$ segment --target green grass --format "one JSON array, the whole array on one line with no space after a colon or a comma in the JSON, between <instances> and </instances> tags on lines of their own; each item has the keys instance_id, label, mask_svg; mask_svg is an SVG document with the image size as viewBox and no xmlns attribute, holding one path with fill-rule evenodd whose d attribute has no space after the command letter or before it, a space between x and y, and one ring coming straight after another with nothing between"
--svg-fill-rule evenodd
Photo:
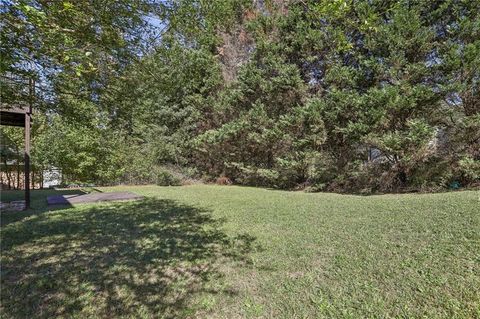
<instances>
[{"instance_id":1,"label":"green grass","mask_svg":"<svg viewBox=\"0 0 480 319\"><path fill-rule=\"evenodd\" d=\"M34 191L34 211L22 213L6 213L2 215L1 318L113 318L422 318L480 318L480 191L470 191L433 194L363 196L276 191L256 188L195 185L184 187L114 187L100 190L129 190L146 196L145 201L108 204L83 205L48 212L43 200L50 191Z\"/></svg>"}]
</instances>

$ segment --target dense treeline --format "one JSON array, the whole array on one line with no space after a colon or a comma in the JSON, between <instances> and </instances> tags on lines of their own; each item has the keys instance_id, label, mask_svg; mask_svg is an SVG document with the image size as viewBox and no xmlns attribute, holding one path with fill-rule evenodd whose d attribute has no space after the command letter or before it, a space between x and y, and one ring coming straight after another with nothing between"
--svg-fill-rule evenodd
<instances>
[{"instance_id":1,"label":"dense treeline","mask_svg":"<svg viewBox=\"0 0 480 319\"><path fill-rule=\"evenodd\" d=\"M480 2L472 0L413 1L363 0L297 1L225 0L221 1L175 0L158 2L111 1L91 21L85 18L89 10L74 2L55 10L41 1L14 2L5 13L13 25L30 26L41 45L24 42L2 33L2 53L8 57L2 63L2 73L16 76L28 74L44 84L36 102L41 110L36 147L38 165L60 167L71 180L105 183L177 183L182 179L198 179L283 188L307 187L316 190L376 192L423 189L428 190L478 184L480 175ZM17 101L23 98L11 86L5 83L1 99ZM41 66L25 70L23 52ZM38 18L45 25L52 23L58 26L57 33L38 27Z\"/></svg>"}]
</instances>

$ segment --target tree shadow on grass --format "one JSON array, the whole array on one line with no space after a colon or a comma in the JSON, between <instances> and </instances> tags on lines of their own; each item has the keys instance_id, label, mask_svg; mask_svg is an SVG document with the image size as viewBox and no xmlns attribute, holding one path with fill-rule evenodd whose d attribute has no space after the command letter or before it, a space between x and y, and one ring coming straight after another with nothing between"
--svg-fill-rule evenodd
<instances>
[{"instance_id":1,"label":"tree shadow on grass","mask_svg":"<svg viewBox=\"0 0 480 319\"><path fill-rule=\"evenodd\" d=\"M63 317L114 317L175 318L191 316L201 310L202 298L218 294L236 294L235 289L225 286L220 268L226 266L239 267L248 263L248 255L255 247L255 238L248 235L229 237L221 229L222 220L212 218L208 211L198 208L182 205L170 200L146 199L146 200L64 210L38 215L22 222L10 224L2 230L2 301L1 312L3 318L15 318L32 317L40 318Z\"/></svg>"},{"instance_id":2,"label":"tree shadow on grass","mask_svg":"<svg viewBox=\"0 0 480 319\"><path fill-rule=\"evenodd\" d=\"M0 218L0 226L5 226L11 223L17 222L34 215L50 211L73 207L69 205L47 206L47 197L51 195L82 195L87 193L80 189L67 190L45 189L41 190L31 190L31 208L23 211L2 211ZM2 191L1 200L7 202L15 200L24 200L24 191L14 190L10 191Z\"/></svg>"}]
</instances>

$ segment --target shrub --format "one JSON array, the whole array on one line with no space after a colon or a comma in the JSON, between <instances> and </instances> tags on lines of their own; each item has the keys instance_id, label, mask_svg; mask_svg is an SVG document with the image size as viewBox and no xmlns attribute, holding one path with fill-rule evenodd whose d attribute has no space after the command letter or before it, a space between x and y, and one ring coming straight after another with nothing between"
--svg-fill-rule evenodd
<instances>
[{"instance_id":1,"label":"shrub","mask_svg":"<svg viewBox=\"0 0 480 319\"><path fill-rule=\"evenodd\" d=\"M155 183L160 186L178 186L182 184L181 179L177 176L175 175L171 172L165 169L160 169L156 174L156 178Z\"/></svg>"},{"instance_id":2,"label":"shrub","mask_svg":"<svg viewBox=\"0 0 480 319\"><path fill-rule=\"evenodd\" d=\"M222 176L216 179L216 184L221 185L231 185L232 183L232 182L228 177Z\"/></svg>"},{"instance_id":3,"label":"shrub","mask_svg":"<svg viewBox=\"0 0 480 319\"><path fill-rule=\"evenodd\" d=\"M467 183L471 183L478 182L480 179L480 160L476 160L471 157L467 156L463 158L458 162L459 166L459 172L465 181Z\"/></svg>"}]
</instances>

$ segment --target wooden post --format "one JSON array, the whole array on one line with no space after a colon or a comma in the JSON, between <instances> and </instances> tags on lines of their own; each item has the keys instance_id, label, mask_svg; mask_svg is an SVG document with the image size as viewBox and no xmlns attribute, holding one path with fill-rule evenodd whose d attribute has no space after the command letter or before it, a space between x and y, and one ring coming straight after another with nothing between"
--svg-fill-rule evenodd
<instances>
[{"instance_id":1,"label":"wooden post","mask_svg":"<svg viewBox=\"0 0 480 319\"><path fill-rule=\"evenodd\" d=\"M30 98L29 105L28 109L25 114L25 161L24 159L25 167L24 173L25 181L25 201L26 209L30 208L30 140L31 118L32 106L33 102L34 88L34 83L31 78L29 81L29 88Z\"/></svg>"},{"instance_id":2,"label":"wooden post","mask_svg":"<svg viewBox=\"0 0 480 319\"><path fill-rule=\"evenodd\" d=\"M24 162L25 166L24 173L25 181L24 185L25 189L25 200L26 208L30 208L30 121L30 113L25 113L25 157Z\"/></svg>"}]
</instances>

